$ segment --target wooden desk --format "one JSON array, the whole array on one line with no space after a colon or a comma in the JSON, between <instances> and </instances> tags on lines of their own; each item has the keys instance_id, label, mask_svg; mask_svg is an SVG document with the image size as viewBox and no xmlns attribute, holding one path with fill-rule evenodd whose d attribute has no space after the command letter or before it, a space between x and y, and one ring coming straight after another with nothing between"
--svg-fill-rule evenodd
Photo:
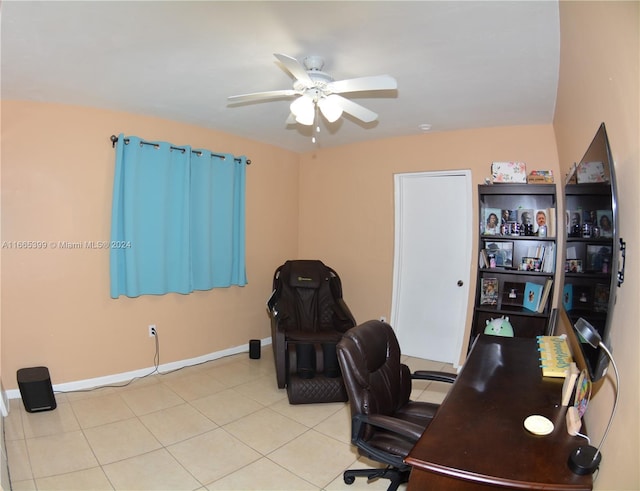
<instances>
[{"instance_id":1,"label":"wooden desk","mask_svg":"<svg viewBox=\"0 0 640 491\"><path fill-rule=\"evenodd\" d=\"M544 378L541 374L536 339L499 337L480 335L455 383L451 388L436 416L405 460L413 467L407 490L473 490L498 489L592 490L592 476L579 476L571 472L567 464L570 453L585 442L583 438L567 435L565 420L566 407L560 406L563 379ZM548 436L537 436L530 433L522 426L525 418L533 414L540 414L554 422L554 431Z\"/></svg>"}]
</instances>

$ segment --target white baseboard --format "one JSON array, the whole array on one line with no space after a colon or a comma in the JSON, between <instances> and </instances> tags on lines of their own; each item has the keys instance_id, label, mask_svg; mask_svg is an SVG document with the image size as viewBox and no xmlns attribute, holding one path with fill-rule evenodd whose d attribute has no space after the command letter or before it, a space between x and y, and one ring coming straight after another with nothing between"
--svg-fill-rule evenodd
<instances>
[{"instance_id":1,"label":"white baseboard","mask_svg":"<svg viewBox=\"0 0 640 491\"><path fill-rule=\"evenodd\" d=\"M150 367L128 372L78 381L59 384L53 384L53 388L54 392L70 392L89 389L109 385L120 384L138 378L150 375L157 372L161 373L168 372L222 358L228 356L249 351L249 343L215 352L191 359L183 360L160 365L156 368ZM19 389L7 390L5 396L9 399L17 399L21 397ZM261 346L270 345L272 341L270 337L261 339Z\"/></svg>"},{"instance_id":2,"label":"white baseboard","mask_svg":"<svg viewBox=\"0 0 640 491\"><path fill-rule=\"evenodd\" d=\"M0 379L0 416L4 417L8 416L9 410L9 406L8 395L4 388L2 384L2 381Z\"/></svg>"}]
</instances>

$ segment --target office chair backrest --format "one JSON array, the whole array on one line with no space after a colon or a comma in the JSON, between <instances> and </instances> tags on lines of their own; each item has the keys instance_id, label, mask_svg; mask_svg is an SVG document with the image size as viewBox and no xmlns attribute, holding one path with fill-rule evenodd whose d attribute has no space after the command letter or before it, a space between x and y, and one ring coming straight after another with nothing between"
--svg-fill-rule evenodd
<instances>
[{"instance_id":1,"label":"office chair backrest","mask_svg":"<svg viewBox=\"0 0 640 491\"><path fill-rule=\"evenodd\" d=\"M318 260L296 260L285 262L278 270L274 276L273 287L275 291L276 307L281 323L285 330L294 329L299 331L314 332L335 330L336 298L342 298L342 289L340 279L335 271L328 267Z\"/></svg>"},{"instance_id":2,"label":"office chair backrest","mask_svg":"<svg viewBox=\"0 0 640 491\"><path fill-rule=\"evenodd\" d=\"M408 367L400 362L400 348L393 329L388 324L372 319L347 331L337 346L338 354L345 384L349 396L352 417L357 414L371 414L392 415L409 401L411 389L411 375Z\"/></svg>"}]
</instances>

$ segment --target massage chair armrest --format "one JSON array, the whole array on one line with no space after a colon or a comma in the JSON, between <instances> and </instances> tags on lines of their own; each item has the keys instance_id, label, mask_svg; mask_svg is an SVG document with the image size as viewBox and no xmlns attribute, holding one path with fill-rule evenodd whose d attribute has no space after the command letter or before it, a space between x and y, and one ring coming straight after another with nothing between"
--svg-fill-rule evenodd
<instances>
[{"instance_id":1,"label":"massage chair armrest","mask_svg":"<svg viewBox=\"0 0 640 491\"><path fill-rule=\"evenodd\" d=\"M275 312L276 299L276 295L277 291L274 289L271 294L266 303L266 308L268 313L270 317L274 318L277 314L276 310Z\"/></svg>"},{"instance_id":2,"label":"massage chair armrest","mask_svg":"<svg viewBox=\"0 0 640 491\"><path fill-rule=\"evenodd\" d=\"M417 370L410 375L412 379L424 380L428 380L449 383L454 383L458 375L445 372L441 371L421 370Z\"/></svg>"},{"instance_id":3,"label":"massage chair armrest","mask_svg":"<svg viewBox=\"0 0 640 491\"><path fill-rule=\"evenodd\" d=\"M352 442L355 444L362 436L366 424L389 431L405 437L413 441L417 441L421 436L425 428L415 423L390 416L380 415L372 415L356 414L352 420Z\"/></svg>"},{"instance_id":4,"label":"massage chair armrest","mask_svg":"<svg viewBox=\"0 0 640 491\"><path fill-rule=\"evenodd\" d=\"M276 371L277 386L281 389L285 387L286 383L287 360L286 359L286 342L285 331L278 326L279 322L276 318L272 317L271 322L272 347L274 355L274 359Z\"/></svg>"}]
</instances>

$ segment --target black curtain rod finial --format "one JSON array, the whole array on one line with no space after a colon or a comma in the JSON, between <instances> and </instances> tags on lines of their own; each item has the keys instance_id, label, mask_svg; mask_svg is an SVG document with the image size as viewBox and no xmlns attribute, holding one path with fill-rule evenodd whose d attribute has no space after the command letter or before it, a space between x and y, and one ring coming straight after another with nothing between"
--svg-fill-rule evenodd
<instances>
[{"instance_id":1,"label":"black curtain rod finial","mask_svg":"<svg viewBox=\"0 0 640 491\"><path fill-rule=\"evenodd\" d=\"M118 139L118 137L114 135L111 135L110 139L112 143L112 148L115 148L115 144L117 143Z\"/></svg>"}]
</instances>

